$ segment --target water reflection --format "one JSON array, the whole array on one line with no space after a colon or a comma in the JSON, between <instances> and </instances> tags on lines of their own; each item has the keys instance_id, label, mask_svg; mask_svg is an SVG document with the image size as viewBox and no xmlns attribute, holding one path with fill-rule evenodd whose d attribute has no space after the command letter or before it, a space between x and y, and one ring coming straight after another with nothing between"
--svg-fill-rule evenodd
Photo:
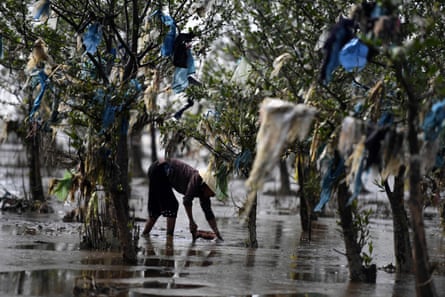
<instances>
[{"instance_id":1,"label":"water reflection","mask_svg":"<svg viewBox=\"0 0 445 297\"><path fill-rule=\"evenodd\" d=\"M187 221L178 221L178 234L173 238L164 237L165 230L157 230L158 235L138 241L140 245L139 264L133 266L123 265L120 253L79 251L76 237L57 232L26 235L17 231L17 223L10 221L1 225L0 232L0 271L0 295L47 296L230 296L298 296L321 297L332 296L363 297L374 296L415 297L413 276L392 274L379 270L376 284L349 283L346 258L339 253L345 250L334 219L321 219L313 224L312 241L302 241L298 216L270 215L259 217L257 229L260 247L256 249L244 248L244 239L247 235L246 227L239 223L236 217L223 216L220 211L220 227L226 241L219 243L200 239L193 244L186 235ZM393 261L392 240L392 223L375 221L372 229L376 263L380 267ZM431 259L444 268L444 239L436 230L430 227L428 234L428 243L432 252ZM441 269L434 275L437 292L445 291L445 278ZM43 230L58 227L42 224Z\"/></svg>"},{"instance_id":2,"label":"water reflection","mask_svg":"<svg viewBox=\"0 0 445 297\"><path fill-rule=\"evenodd\" d=\"M174 268L175 266L175 260L172 256L174 255L174 251L173 240L171 236L165 241L165 245L163 249L159 249L154 247L152 242L150 238L147 238L145 242L143 254L144 258L143 264L148 267L144 269L143 276L147 278L152 277L173 277L175 274Z\"/></svg>"},{"instance_id":3,"label":"water reflection","mask_svg":"<svg viewBox=\"0 0 445 297\"><path fill-rule=\"evenodd\" d=\"M290 256L289 274L289 278L293 280L299 280L328 283L334 283L347 282L349 278L349 274L348 270L344 264L344 260L342 255L334 254L327 249L324 243L315 241L309 242L301 240L300 245L296 246L293 252ZM313 239L317 237L314 235Z\"/></svg>"},{"instance_id":4,"label":"water reflection","mask_svg":"<svg viewBox=\"0 0 445 297\"><path fill-rule=\"evenodd\" d=\"M12 272L4 272L0 273L0 293L4 296L18 295L29 296L69 296L72 288L68 286L67 287L65 282L61 282L60 280L69 280L74 278L74 273L70 271L66 271L58 269L51 269L47 270L22 271Z\"/></svg>"},{"instance_id":5,"label":"water reflection","mask_svg":"<svg viewBox=\"0 0 445 297\"><path fill-rule=\"evenodd\" d=\"M37 240L33 241L33 242L25 244L19 244L12 247L16 249L31 250L35 250L54 251L72 251L77 249L78 245L76 244L64 243L56 242L52 242Z\"/></svg>"},{"instance_id":6,"label":"water reflection","mask_svg":"<svg viewBox=\"0 0 445 297\"><path fill-rule=\"evenodd\" d=\"M165 244L162 249L154 245L151 238L146 238L143 253L144 260L143 263L147 268L144 269L144 277L172 277L176 278L188 275L189 274L183 271L188 267L206 267L213 264L212 258L217 257L218 253L214 249L206 250L200 250L198 246L195 243L191 242L185 245L181 245L175 252L174 241L173 237L168 236L165 240Z\"/></svg>"}]
</instances>

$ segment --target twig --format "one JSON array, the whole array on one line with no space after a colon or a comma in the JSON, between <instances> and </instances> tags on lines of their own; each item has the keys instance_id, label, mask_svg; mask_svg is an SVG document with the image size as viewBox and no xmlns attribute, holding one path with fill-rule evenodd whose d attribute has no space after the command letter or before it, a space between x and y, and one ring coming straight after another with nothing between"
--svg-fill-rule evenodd
<instances>
[{"instance_id":1,"label":"twig","mask_svg":"<svg viewBox=\"0 0 445 297\"><path fill-rule=\"evenodd\" d=\"M336 253L340 254L344 256L347 256L347 254L338 250L335 248L333 248L333 251L338 252Z\"/></svg>"}]
</instances>

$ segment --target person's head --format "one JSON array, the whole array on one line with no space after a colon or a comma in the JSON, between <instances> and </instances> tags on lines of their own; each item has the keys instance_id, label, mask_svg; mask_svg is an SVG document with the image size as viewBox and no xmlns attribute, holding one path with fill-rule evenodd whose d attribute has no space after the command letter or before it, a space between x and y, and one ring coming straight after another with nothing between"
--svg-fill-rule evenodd
<instances>
[{"instance_id":1,"label":"person's head","mask_svg":"<svg viewBox=\"0 0 445 297\"><path fill-rule=\"evenodd\" d=\"M204 181L201 188L201 198L209 198L215 196L216 194Z\"/></svg>"},{"instance_id":2,"label":"person's head","mask_svg":"<svg viewBox=\"0 0 445 297\"><path fill-rule=\"evenodd\" d=\"M216 195L217 187L216 179L211 171L207 169L201 169L200 168L199 173L203 181L201 189L201 193L202 197L208 197L208 198L212 197Z\"/></svg>"}]
</instances>

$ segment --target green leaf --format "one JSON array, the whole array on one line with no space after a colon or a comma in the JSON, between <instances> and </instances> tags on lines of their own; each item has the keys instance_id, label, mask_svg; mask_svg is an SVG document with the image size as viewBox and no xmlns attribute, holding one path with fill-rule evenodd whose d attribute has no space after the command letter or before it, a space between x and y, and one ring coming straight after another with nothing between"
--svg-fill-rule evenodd
<instances>
[{"instance_id":1,"label":"green leaf","mask_svg":"<svg viewBox=\"0 0 445 297\"><path fill-rule=\"evenodd\" d=\"M67 198L70 191L72 187L72 179L73 175L69 171L65 171L64 177L61 179L56 179L55 181L55 185L50 192L50 194L54 194L57 198L57 199L61 201L65 201Z\"/></svg>"}]
</instances>

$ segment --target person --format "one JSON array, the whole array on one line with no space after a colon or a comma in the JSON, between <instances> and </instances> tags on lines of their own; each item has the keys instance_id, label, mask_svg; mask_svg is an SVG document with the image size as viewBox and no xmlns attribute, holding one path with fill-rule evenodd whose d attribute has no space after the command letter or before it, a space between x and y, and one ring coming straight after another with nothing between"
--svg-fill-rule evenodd
<instances>
[{"instance_id":1,"label":"person","mask_svg":"<svg viewBox=\"0 0 445 297\"><path fill-rule=\"evenodd\" d=\"M223 240L217 226L215 216L212 210L210 198L215 196L216 184L212 174L208 171L200 171L180 160L172 158L158 160L151 164L148 171L149 185L148 210L149 216L147 220L141 236L148 236L160 215L166 216L167 226L167 236L173 236L174 232L179 204L173 191L174 190L183 195L183 204L189 220L189 228L193 238L195 240L199 234L198 227L194 219L192 210L193 198L199 197L200 205L205 215L206 220L218 239Z\"/></svg>"}]
</instances>

